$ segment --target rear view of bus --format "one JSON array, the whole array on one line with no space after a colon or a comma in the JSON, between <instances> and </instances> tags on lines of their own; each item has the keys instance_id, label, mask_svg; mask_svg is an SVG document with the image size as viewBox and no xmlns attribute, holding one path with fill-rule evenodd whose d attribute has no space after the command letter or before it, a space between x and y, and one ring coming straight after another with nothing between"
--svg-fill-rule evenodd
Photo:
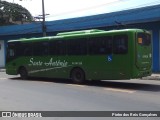
<instances>
[{"instance_id":1,"label":"rear view of bus","mask_svg":"<svg viewBox=\"0 0 160 120\"><path fill-rule=\"evenodd\" d=\"M134 64L135 68L133 74L134 78L138 77L137 78L148 76L151 75L152 63L152 52L151 37L150 33L144 30L145 31L138 31L136 35L135 50L135 66Z\"/></svg>"}]
</instances>

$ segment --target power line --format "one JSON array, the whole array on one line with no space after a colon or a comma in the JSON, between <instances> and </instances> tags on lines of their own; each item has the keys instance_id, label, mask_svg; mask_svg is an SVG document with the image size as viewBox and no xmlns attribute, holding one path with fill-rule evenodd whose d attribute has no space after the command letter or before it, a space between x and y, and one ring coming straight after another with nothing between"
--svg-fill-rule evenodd
<instances>
[{"instance_id":1,"label":"power line","mask_svg":"<svg viewBox=\"0 0 160 120\"><path fill-rule=\"evenodd\" d=\"M97 17L97 16L87 19L79 19L75 21L70 22L72 21L66 21L58 23L62 26L68 24L66 25L70 24L74 24L78 23L76 24L90 20L89 21L99 20L102 21L102 20L107 18L103 16L106 16L104 15L100 17ZM129 14L133 14L137 13L137 11L133 11L134 12L130 11L127 11L129 12L124 12L120 13L122 12L116 14L116 17L118 17L122 15ZM54 21L52 24L46 26L50 27L55 25ZM107 16L110 18L114 16L114 14L110 14L110 16ZM149 9L153 9L155 8L151 8ZM141 11L138 11L138 13L139 12ZM147 15L149 15L148 13ZM84 18L85 18L85 17L84 16ZM57 23L56 22L56 24L57 24Z\"/></svg>"},{"instance_id":2,"label":"power line","mask_svg":"<svg viewBox=\"0 0 160 120\"><path fill-rule=\"evenodd\" d=\"M94 9L100 7L113 4L121 2L129 1L127 0L116 0L118 1L109 2L98 5L93 6L81 9L73 10L65 12L58 14L51 15L47 17L46 18L54 16L59 16L67 14L74 13L78 12L83 11Z\"/></svg>"},{"instance_id":3,"label":"power line","mask_svg":"<svg viewBox=\"0 0 160 120\"><path fill-rule=\"evenodd\" d=\"M109 5L114 5L112 4L118 1L113 1L115 2L107 3L103 3L103 4L90 7L83 9L79 9L72 11L74 10L66 12L60 14L50 15L45 18L48 18L60 16L67 15L65 14L70 14L83 11L94 9L98 9L96 8L108 5L111 6ZM160 5L160 1L158 0L153 2L152 2L139 5L131 7L130 7L123 9L116 10L119 11L126 10L138 8L141 7L150 6L152 6L148 4L153 4L151 5L159 3ZM121 0L118 2L123 2L127 1L127 2L131 0ZM114 12L116 11L111 11Z\"/></svg>"},{"instance_id":4,"label":"power line","mask_svg":"<svg viewBox=\"0 0 160 120\"><path fill-rule=\"evenodd\" d=\"M139 8L144 7L156 5L159 5L160 4L160 0L159 0L152 2L139 5L127 8L118 10L121 11L126 10ZM156 4L155 5L155 3L156 3ZM150 5L149 6L149 4L150 4Z\"/></svg>"}]
</instances>

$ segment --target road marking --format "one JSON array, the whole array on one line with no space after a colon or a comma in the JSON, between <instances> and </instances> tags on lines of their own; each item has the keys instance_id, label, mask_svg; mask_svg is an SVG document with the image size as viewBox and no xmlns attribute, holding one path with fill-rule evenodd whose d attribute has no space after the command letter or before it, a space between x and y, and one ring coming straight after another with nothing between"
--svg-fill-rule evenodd
<instances>
[{"instance_id":1,"label":"road marking","mask_svg":"<svg viewBox=\"0 0 160 120\"><path fill-rule=\"evenodd\" d=\"M68 84L66 85L77 87L86 87L84 85L80 85L72 84Z\"/></svg>"},{"instance_id":2,"label":"road marking","mask_svg":"<svg viewBox=\"0 0 160 120\"><path fill-rule=\"evenodd\" d=\"M136 92L137 91L127 89L123 89L111 88L105 88L104 90L112 91L117 92L132 93Z\"/></svg>"}]
</instances>

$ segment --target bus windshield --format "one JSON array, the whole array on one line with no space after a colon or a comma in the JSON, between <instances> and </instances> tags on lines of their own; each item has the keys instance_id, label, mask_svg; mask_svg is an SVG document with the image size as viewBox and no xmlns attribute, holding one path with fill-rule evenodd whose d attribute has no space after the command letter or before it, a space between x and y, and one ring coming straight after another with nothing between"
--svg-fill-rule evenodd
<instances>
[{"instance_id":1,"label":"bus windshield","mask_svg":"<svg viewBox=\"0 0 160 120\"><path fill-rule=\"evenodd\" d=\"M138 44L142 45L143 46L149 46L151 43L151 35L147 33L138 33Z\"/></svg>"}]
</instances>

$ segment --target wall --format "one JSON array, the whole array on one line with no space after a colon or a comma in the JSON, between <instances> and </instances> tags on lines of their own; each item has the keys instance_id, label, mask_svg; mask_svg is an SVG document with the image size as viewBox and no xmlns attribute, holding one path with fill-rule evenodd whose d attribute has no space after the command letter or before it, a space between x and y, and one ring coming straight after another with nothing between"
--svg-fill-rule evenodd
<instances>
[{"instance_id":1,"label":"wall","mask_svg":"<svg viewBox=\"0 0 160 120\"><path fill-rule=\"evenodd\" d=\"M2 40L0 40L0 68L6 67L5 66L5 54L4 41Z\"/></svg>"}]
</instances>

